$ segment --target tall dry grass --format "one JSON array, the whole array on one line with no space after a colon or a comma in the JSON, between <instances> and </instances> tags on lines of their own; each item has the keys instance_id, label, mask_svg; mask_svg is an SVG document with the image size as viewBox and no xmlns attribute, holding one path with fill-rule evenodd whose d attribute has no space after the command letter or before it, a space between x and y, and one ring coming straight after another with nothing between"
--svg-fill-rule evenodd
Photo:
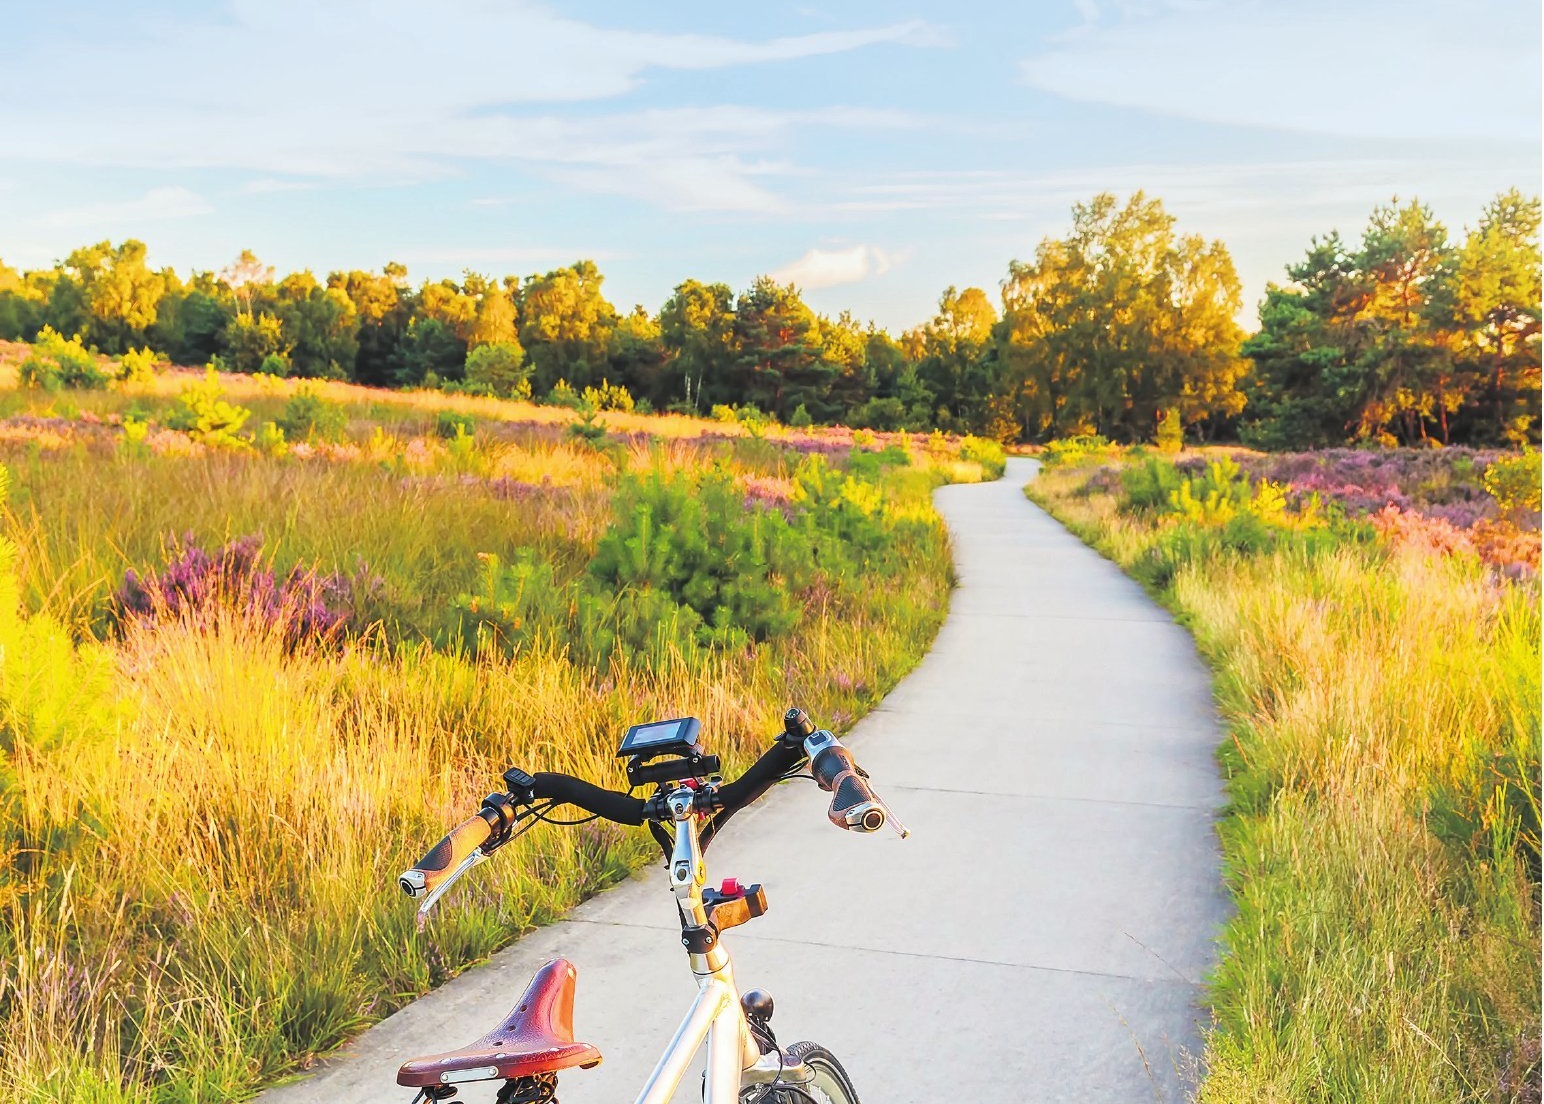
<instances>
[{"instance_id":1,"label":"tall dry grass","mask_svg":"<svg viewBox=\"0 0 1544 1104\"><path fill-rule=\"evenodd\" d=\"M949 583L947 546L927 494L943 478L941 465L882 472L885 525L906 527L905 550L811 589L798 633L738 650L695 652L693 661L638 663L624 654L597 670L540 641L505 656L431 645L432 627L478 569L477 552L523 550L578 571L607 523L618 470L648 464L685 471L721 464L760 476L782 463L753 441L745 457L678 443L656 450L572 451L580 467L573 483L511 500L499 496L495 463L509 443L478 441L477 472L405 472L349 456L302 460L208 451L162 456L94 446L8 450L15 476L0 567L0 845L10 857L0 876L0 1091L19 1101L202 1101L238 1099L629 871L649 855L642 838L602 824L531 833L451 900L426 933L417 933L394 876L487 793L510 763L623 784L611 752L625 725L654 715L698 715L711 746L739 766L776 730L782 709L795 700L839 728L863 713L921 657L943 617ZM359 556L386 579L387 601L402 624L423 630L299 642L280 625L235 606L189 619L126 620L109 631L98 614L127 569L159 564L167 534L189 531L207 544L257 530L274 562L346 570Z\"/></svg>"},{"instance_id":2,"label":"tall dry grass","mask_svg":"<svg viewBox=\"0 0 1544 1104\"><path fill-rule=\"evenodd\" d=\"M1474 558L1385 549L1349 534L1343 541L1287 542L1269 551L1214 551L1179 564L1157 593L1189 626L1216 673L1217 698L1230 734L1219 752L1232 802L1219 828L1235 914L1223 933L1224 955L1210 985L1215 1024L1208 1036L1201 1101L1489 1102L1538 1100L1540 1009L1539 904L1540 621L1538 584L1505 582ZM1030 495L1114 560L1145 578L1168 523L1120 511L1116 494L1088 490L1088 471L1049 472L1029 487Z\"/></svg>"}]
</instances>

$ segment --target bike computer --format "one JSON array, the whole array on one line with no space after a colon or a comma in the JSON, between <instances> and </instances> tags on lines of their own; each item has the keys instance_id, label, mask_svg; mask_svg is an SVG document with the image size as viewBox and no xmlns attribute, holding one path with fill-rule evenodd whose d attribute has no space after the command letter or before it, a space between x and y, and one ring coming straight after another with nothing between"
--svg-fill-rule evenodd
<instances>
[{"instance_id":1,"label":"bike computer","mask_svg":"<svg viewBox=\"0 0 1544 1104\"><path fill-rule=\"evenodd\" d=\"M700 723L696 718L686 717L631 726L626 732L616 753L618 757L639 756L647 758L659 755L673 754L685 756L700 755L702 750L699 743Z\"/></svg>"}]
</instances>

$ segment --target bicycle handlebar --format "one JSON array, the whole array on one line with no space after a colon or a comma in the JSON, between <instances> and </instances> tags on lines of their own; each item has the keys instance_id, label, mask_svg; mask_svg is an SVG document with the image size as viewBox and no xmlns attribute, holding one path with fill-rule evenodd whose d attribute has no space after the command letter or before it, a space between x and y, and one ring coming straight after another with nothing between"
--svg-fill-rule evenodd
<instances>
[{"instance_id":1,"label":"bicycle handlebar","mask_svg":"<svg viewBox=\"0 0 1544 1104\"><path fill-rule=\"evenodd\" d=\"M801 710L790 710L789 718L798 713L798 724L790 719L786 733L736 780L702 792L712 818L702 827L701 842L705 847L731 816L760 798L772 786L808 761L817 785L832 796L827 818L843 829L866 833L890 825L904 838L908 833L869 784L850 752L827 730L815 730ZM659 818L659 797L647 800L558 772L539 772L529 776L529 792L490 797L505 804L491 808L487 806L447 834L419 862L400 876L399 883L408 896L419 898L431 894L497 833L490 851L506 839L515 819L514 803L544 800L570 805L621 825L636 826Z\"/></svg>"},{"instance_id":2,"label":"bicycle handlebar","mask_svg":"<svg viewBox=\"0 0 1544 1104\"><path fill-rule=\"evenodd\" d=\"M482 810L449 832L414 866L399 876L399 885L412 898L422 897L432 892L479 847L489 839L494 830L494 821L487 810Z\"/></svg>"},{"instance_id":3,"label":"bicycle handlebar","mask_svg":"<svg viewBox=\"0 0 1544 1104\"><path fill-rule=\"evenodd\" d=\"M811 773L820 789L832 794L828 817L832 823L844 829L865 833L877 831L888 823L904 838L909 834L869 784L867 774L857 764L850 751L828 732L820 731L809 738L804 746L812 752Z\"/></svg>"},{"instance_id":4,"label":"bicycle handlebar","mask_svg":"<svg viewBox=\"0 0 1544 1104\"><path fill-rule=\"evenodd\" d=\"M532 796L538 799L551 799L561 804L571 804L593 814L616 823L631 826L642 825L644 818L645 800L627 793L610 790L569 775L553 772L538 772L533 775Z\"/></svg>"}]
</instances>

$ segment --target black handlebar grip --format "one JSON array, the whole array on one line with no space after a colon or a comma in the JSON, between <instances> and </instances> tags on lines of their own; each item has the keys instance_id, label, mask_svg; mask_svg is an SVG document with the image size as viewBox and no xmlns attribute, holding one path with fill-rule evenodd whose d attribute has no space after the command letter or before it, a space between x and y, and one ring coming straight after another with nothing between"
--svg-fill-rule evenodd
<instances>
[{"instance_id":1,"label":"black handlebar grip","mask_svg":"<svg viewBox=\"0 0 1544 1104\"><path fill-rule=\"evenodd\" d=\"M841 774L859 771L855 760L845 746L835 742L819 751L811 763L811 773L820 789L831 792Z\"/></svg>"},{"instance_id":2,"label":"black handlebar grip","mask_svg":"<svg viewBox=\"0 0 1544 1104\"><path fill-rule=\"evenodd\" d=\"M417 898L432 892L453 870L492 835L493 826L485 810L470 818L449 832L413 867L399 876L399 885L411 897Z\"/></svg>"},{"instance_id":3,"label":"black handlebar grip","mask_svg":"<svg viewBox=\"0 0 1544 1104\"><path fill-rule=\"evenodd\" d=\"M837 744L821 751L811 763L811 772L820 788L833 794L827 817L837 826L849 830L867 833L877 831L885 825L888 815L885 806L872 789L851 755L844 746Z\"/></svg>"}]
</instances>

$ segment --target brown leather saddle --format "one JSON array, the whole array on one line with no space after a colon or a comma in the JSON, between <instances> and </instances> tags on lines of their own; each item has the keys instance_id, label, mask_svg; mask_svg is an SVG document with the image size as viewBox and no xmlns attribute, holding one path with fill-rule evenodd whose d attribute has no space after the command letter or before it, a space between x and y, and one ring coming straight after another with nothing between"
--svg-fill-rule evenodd
<instances>
[{"instance_id":1,"label":"brown leather saddle","mask_svg":"<svg viewBox=\"0 0 1544 1104\"><path fill-rule=\"evenodd\" d=\"M576 970L568 960L560 958L545 964L536 974L516 1006L495 1029L463 1048L412 1060L401 1066L397 1077L398 1085L425 1088L474 1081L528 1077L574 1067L591 1068L603 1060L600 1051L591 1044L574 1041L572 1023Z\"/></svg>"}]
</instances>

